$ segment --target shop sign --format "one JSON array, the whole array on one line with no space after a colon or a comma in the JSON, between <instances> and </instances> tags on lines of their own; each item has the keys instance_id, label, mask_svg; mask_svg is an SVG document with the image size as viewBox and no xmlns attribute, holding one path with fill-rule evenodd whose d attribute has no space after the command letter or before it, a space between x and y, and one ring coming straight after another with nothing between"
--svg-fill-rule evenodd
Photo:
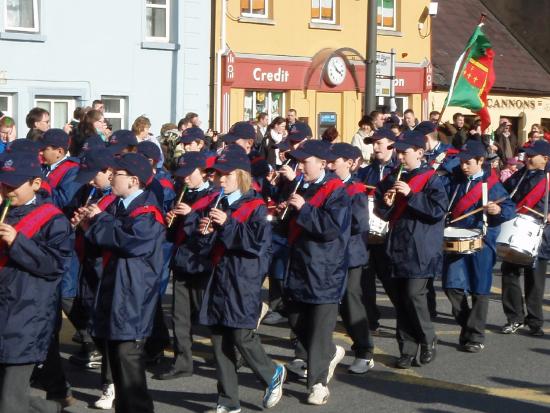
<instances>
[{"instance_id":1,"label":"shop sign","mask_svg":"<svg viewBox=\"0 0 550 413\"><path fill-rule=\"evenodd\" d=\"M260 67L255 67L252 72L253 79L258 82L267 82L284 83L288 83L290 74L289 71L282 69L284 68L278 67L275 71L264 70Z\"/></svg>"},{"instance_id":2,"label":"shop sign","mask_svg":"<svg viewBox=\"0 0 550 413\"><path fill-rule=\"evenodd\" d=\"M488 108L505 109L530 110L535 110L537 106L542 106L542 101L537 101L536 99L516 98L487 98L487 104Z\"/></svg>"}]
</instances>

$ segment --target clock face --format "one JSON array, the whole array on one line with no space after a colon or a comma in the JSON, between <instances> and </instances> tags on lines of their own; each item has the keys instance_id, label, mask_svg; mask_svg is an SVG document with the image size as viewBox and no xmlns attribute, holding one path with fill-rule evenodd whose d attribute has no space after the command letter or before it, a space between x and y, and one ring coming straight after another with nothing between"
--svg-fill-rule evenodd
<instances>
[{"instance_id":1,"label":"clock face","mask_svg":"<svg viewBox=\"0 0 550 413\"><path fill-rule=\"evenodd\" d=\"M338 56L334 56L327 62L325 76L325 81L329 84L333 86L337 86L343 83L345 79L347 70L345 61L342 57Z\"/></svg>"}]
</instances>

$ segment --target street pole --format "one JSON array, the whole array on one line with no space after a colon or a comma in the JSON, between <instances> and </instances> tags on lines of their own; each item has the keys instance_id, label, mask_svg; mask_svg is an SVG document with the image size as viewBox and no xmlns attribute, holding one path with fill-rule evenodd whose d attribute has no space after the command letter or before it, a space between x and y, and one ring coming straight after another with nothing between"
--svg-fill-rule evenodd
<instances>
[{"instance_id":1,"label":"street pole","mask_svg":"<svg viewBox=\"0 0 550 413\"><path fill-rule=\"evenodd\" d=\"M377 0L368 0L367 21L367 45L366 68L364 103L364 114L367 115L371 112L376 109L376 66L377 60L376 56L377 48Z\"/></svg>"}]
</instances>

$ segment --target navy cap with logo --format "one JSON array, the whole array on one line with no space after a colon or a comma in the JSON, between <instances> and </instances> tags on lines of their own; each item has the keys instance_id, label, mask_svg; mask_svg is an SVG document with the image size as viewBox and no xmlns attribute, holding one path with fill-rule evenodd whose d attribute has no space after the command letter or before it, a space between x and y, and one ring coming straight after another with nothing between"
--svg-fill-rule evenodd
<instances>
[{"instance_id":1,"label":"navy cap with logo","mask_svg":"<svg viewBox=\"0 0 550 413\"><path fill-rule=\"evenodd\" d=\"M99 149L87 152L83 157L80 164L79 170L75 179L76 183L87 183L94 179L98 172L106 170L106 169L115 167L115 159L112 153L109 149L104 147Z\"/></svg>"},{"instance_id":2,"label":"navy cap with logo","mask_svg":"<svg viewBox=\"0 0 550 413\"><path fill-rule=\"evenodd\" d=\"M437 128L436 124L430 121L422 121L413 129L426 135L430 133L434 132L438 129Z\"/></svg>"},{"instance_id":3,"label":"navy cap with logo","mask_svg":"<svg viewBox=\"0 0 550 413\"><path fill-rule=\"evenodd\" d=\"M544 140L538 140L534 142L534 143L531 147L525 148L525 152L527 156L535 156L537 155L550 156L550 143Z\"/></svg>"},{"instance_id":4,"label":"navy cap with logo","mask_svg":"<svg viewBox=\"0 0 550 413\"><path fill-rule=\"evenodd\" d=\"M103 140L99 135L95 135L87 138L85 142L83 144L82 149L81 156L85 156L88 151L91 151L99 149L103 149L106 147L106 143Z\"/></svg>"},{"instance_id":5,"label":"navy cap with logo","mask_svg":"<svg viewBox=\"0 0 550 413\"><path fill-rule=\"evenodd\" d=\"M204 140L205 136L203 130L198 127L194 126L184 130L181 135L179 142L183 144L189 144L193 142L194 141L200 140Z\"/></svg>"},{"instance_id":6,"label":"navy cap with logo","mask_svg":"<svg viewBox=\"0 0 550 413\"><path fill-rule=\"evenodd\" d=\"M230 129L227 134L223 135L223 141L228 144L235 143L239 139L255 139L256 135L256 131L252 123L246 121L242 121L234 124Z\"/></svg>"},{"instance_id":7,"label":"navy cap with logo","mask_svg":"<svg viewBox=\"0 0 550 413\"><path fill-rule=\"evenodd\" d=\"M115 159L115 169L120 170L124 170L128 172L130 176L136 176L142 184L147 185L152 181L153 177L153 173L151 165L148 159L141 154L135 153L127 153Z\"/></svg>"},{"instance_id":8,"label":"navy cap with logo","mask_svg":"<svg viewBox=\"0 0 550 413\"><path fill-rule=\"evenodd\" d=\"M68 149L70 140L69 135L61 129L53 128L45 132L42 137L40 141L41 149L43 149L49 146L55 148L62 148L66 150Z\"/></svg>"},{"instance_id":9,"label":"navy cap with logo","mask_svg":"<svg viewBox=\"0 0 550 413\"><path fill-rule=\"evenodd\" d=\"M29 152L19 152L5 152L0 155L0 183L12 187L17 188L30 179L37 177L42 177L42 171L40 163L36 154Z\"/></svg>"},{"instance_id":10,"label":"navy cap with logo","mask_svg":"<svg viewBox=\"0 0 550 413\"><path fill-rule=\"evenodd\" d=\"M485 146L482 142L473 139L469 139L463 146L457 156L463 161L467 161L473 158L487 157L487 151Z\"/></svg>"},{"instance_id":11,"label":"navy cap with logo","mask_svg":"<svg viewBox=\"0 0 550 413\"><path fill-rule=\"evenodd\" d=\"M397 138L390 128L383 127L375 131L374 132L372 136L364 138L364 142L367 144L371 143L378 140L386 138L387 139L391 141L395 141L398 139Z\"/></svg>"},{"instance_id":12,"label":"navy cap with logo","mask_svg":"<svg viewBox=\"0 0 550 413\"><path fill-rule=\"evenodd\" d=\"M196 169L206 169L207 165L207 155L202 152L187 152L178 159L177 168L174 173L175 176L184 178L190 175Z\"/></svg>"},{"instance_id":13,"label":"navy cap with logo","mask_svg":"<svg viewBox=\"0 0 550 413\"><path fill-rule=\"evenodd\" d=\"M109 146L114 154L120 154L126 148L133 146L137 146L138 142L137 138L133 132L129 130L119 130L112 135L109 140Z\"/></svg>"},{"instance_id":14,"label":"navy cap with logo","mask_svg":"<svg viewBox=\"0 0 550 413\"><path fill-rule=\"evenodd\" d=\"M288 139L294 143L303 141L308 138L312 137L312 132L310 126L303 122L295 122L291 127L288 133Z\"/></svg>"},{"instance_id":15,"label":"navy cap with logo","mask_svg":"<svg viewBox=\"0 0 550 413\"><path fill-rule=\"evenodd\" d=\"M333 160L340 158L356 160L362 156L361 150L355 146L348 143L336 143L331 146L330 151Z\"/></svg>"},{"instance_id":16,"label":"navy cap with logo","mask_svg":"<svg viewBox=\"0 0 550 413\"><path fill-rule=\"evenodd\" d=\"M157 162L161 159L161 151L159 147L154 143L150 141L143 141L138 144L137 148L137 152L145 156L146 158L151 159Z\"/></svg>"},{"instance_id":17,"label":"navy cap with logo","mask_svg":"<svg viewBox=\"0 0 550 413\"><path fill-rule=\"evenodd\" d=\"M327 160L331 160L332 156L330 150L330 143L326 141L316 140L307 140L298 148L290 152L290 156L291 156L298 160L304 160L310 157L316 157L320 159Z\"/></svg>"},{"instance_id":18,"label":"navy cap with logo","mask_svg":"<svg viewBox=\"0 0 550 413\"><path fill-rule=\"evenodd\" d=\"M425 148L426 139L423 133L415 129L406 132L397 140L395 142L392 146L394 148L398 151L404 151L410 148Z\"/></svg>"},{"instance_id":19,"label":"navy cap with logo","mask_svg":"<svg viewBox=\"0 0 550 413\"><path fill-rule=\"evenodd\" d=\"M229 173L237 169L241 169L250 173L251 171L251 166L250 161L248 157L244 151L232 150L225 149L216 160L216 161L212 168L217 171L225 174Z\"/></svg>"},{"instance_id":20,"label":"navy cap with logo","mask_svg":"<svg viewBox=\"0 0 550 413\"><path fill-rule=\"evenodd\" d=\"M34 154L37 156L40 151L41 147L39 142L28 139L16 139L7 146L6 151L9 152L25 152Z\"/></svg>"}]
</instances>

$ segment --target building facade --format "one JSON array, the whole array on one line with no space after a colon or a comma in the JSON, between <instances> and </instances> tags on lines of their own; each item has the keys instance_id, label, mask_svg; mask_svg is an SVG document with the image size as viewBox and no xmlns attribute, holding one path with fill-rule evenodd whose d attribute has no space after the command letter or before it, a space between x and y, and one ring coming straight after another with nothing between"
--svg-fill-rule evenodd
<instances>
[{"instance_id":1,"label":"building facade","mask_svg":"<svg viewBox=\"0 0 550 413\"><path fill-rule=\"evenodd\" d=\"M271 119L280 115L284 116L289 108L296 109L299 117L311 126L315 137L327 126L334 123L344 141L349 141L357 129L357 123L361 117L365 76L367 1L327 0L300 1L288 0L216 0L216 20L213 53L216 59L214 85L215 89L212 116L217 128L223 131L236 121L252 119L260 112L267 112ZM396 64L396 103L400 112L411 107L421 118L428 109L428 94L431 87L430 39L418 26L427 19L428 0L378 0L378 50L386 53L395 48ZM379 104L388 104L387 99L379 98Z\"/></svg>"},{"instance_id":2,"label":"building facade","mask_svg":"<svg viewBox=\"0 0 550 413\"><path fill-rule=\"evenodd\" d=\"M207 124L209 113L211 2L199 0L96 0L92 2L77 2L70 0L0 0L0 110L16 119L20 137L26 133L25 118L27 112L34 106L44 107L51 112L52 127L59 127L72 118L74 107L90 105L93 100L101 98L106 102L106 116L116 129L129 127L137 116L144 114L152 120L152 132L157 133L163 122L176 121L189 111L197 112Z\"/></svg>"}]
</instances>

